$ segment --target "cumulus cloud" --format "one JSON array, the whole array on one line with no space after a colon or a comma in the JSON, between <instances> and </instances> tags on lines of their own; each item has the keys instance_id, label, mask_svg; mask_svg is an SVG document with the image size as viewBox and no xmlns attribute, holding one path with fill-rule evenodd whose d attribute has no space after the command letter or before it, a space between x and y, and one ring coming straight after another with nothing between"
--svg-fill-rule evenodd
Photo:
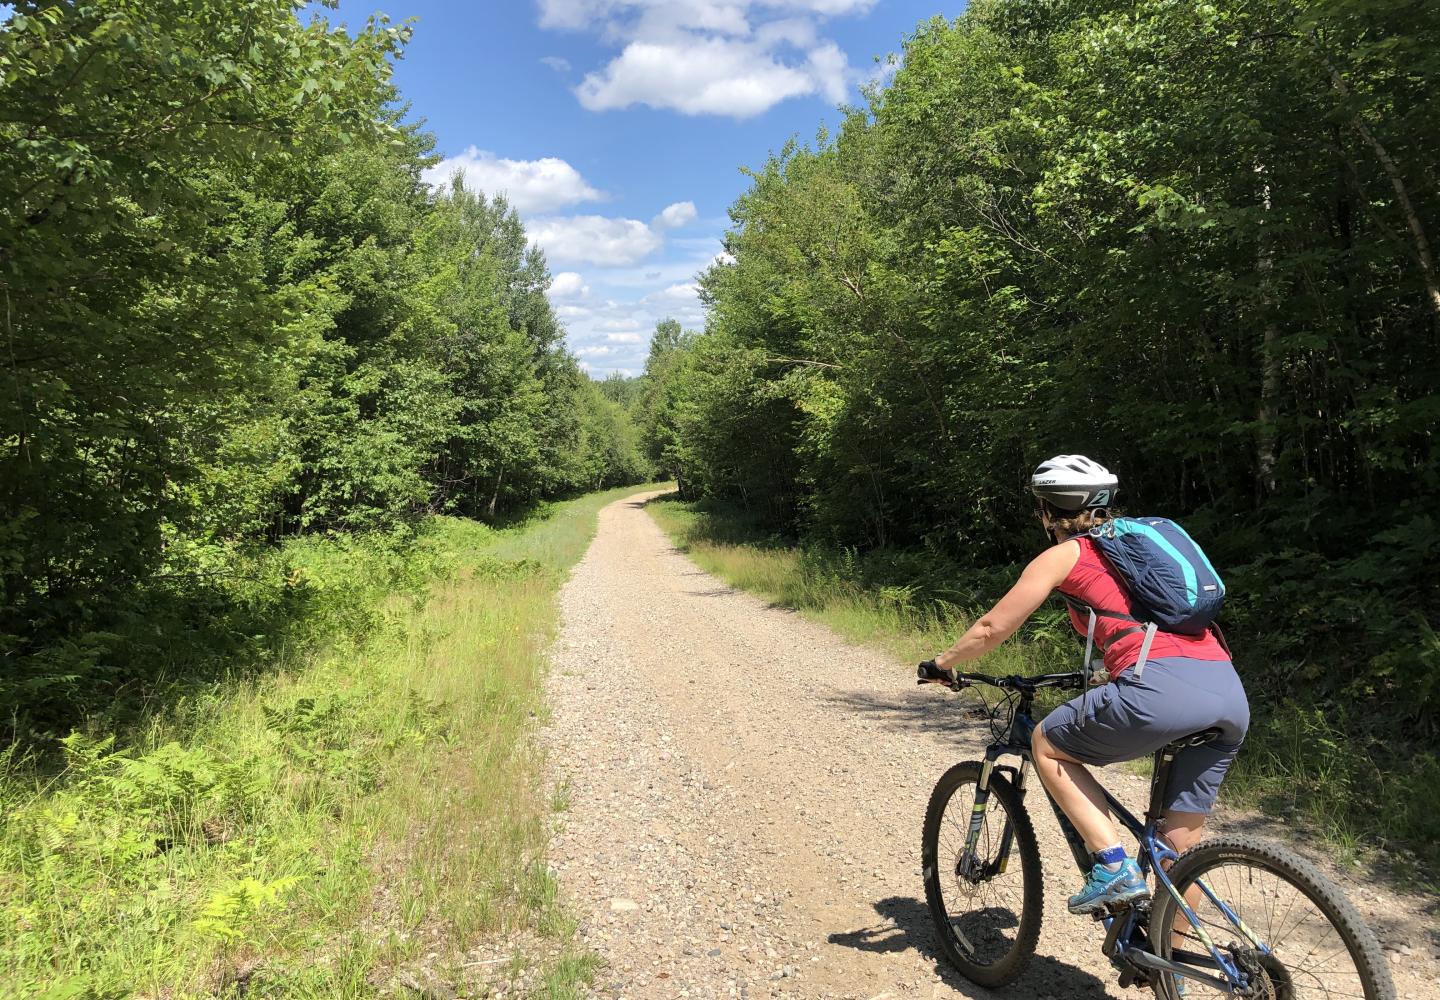
<instances>
[{"instance_id":1,"label":"cumulus cloud","mask_svg":"<svg viewBox=\"0 0 1440 1000\"><path fill-rule=\"evenodd\" d=\"M584 108L596 111L629 108L637 105L674 110L690 115L715 114L742 119L757 116L787 98L818 95L836 103L843 101L850 85L858 80L840 47L820 37L820 25L825 18L868 11L875 0L539 0L541 27L594 31L622 50L606 66L588 73L575 91Z\"/></svg>"},{"instance_id":2,"label":"cumulus cloud","mask_svg":"<svg viewBox=\"0 0 1440 1000\"><path fill-rule=\"evenodd\" d=\"M571 63L563 57L550 55L542 57L540 61L542 64L559 73L568 73L571 69Z\"/></svg>"},{"instance_id":3,"label":"cumulus cloud","mask_svg":"<svg viewBox=\"0 0 1440 1000\"><path fill-rule=\"evenodd\" d=\"M604 195L585 181L581 174L565 160L549 157L530 161L501 158L494 153L470 146L462 154L445 159L424 173L423 180L436 187L446 184L457 171L462 171L466 187L491 195L504 194L514 208L522 214L551 211L574 204L601 200Z\"/></svg>"},{"instance_id":4,"label":"cumulus cloud","mask_svg":"<svg viewBox=\"0 0 1440 1000\"><path fill-rule=\"evenodd\" d=\"M659 229L674 229L683 227L697 218L697 209L693 202L686 201L668 205L652 222L652 227Z\"/></svg>"},{"instance_id":5,"label":"cumulus cloud","mask_svg":"<svg viewBox=\"0 0 1440 1000\"><path fill-rule=\"evenodd\" d=\"M647 298L653 301L686 304L698 302L700 290L698 283L685 283L672 285L661 291L654 293Z\"/></svg>"},{"instance_id":6,"label":"cumulus cloud","mask_svg":"<svg viewBox=\"0 0 1440 1000\"><path fill-rule=\"evenodd\" d=\"M589 286L585 284L581 275L575 272L562 272L554 275L550 289L551 298L561 299L582 298L589 294Z\"/></svg>"},{"instance_id":7,"label":"cumulus cloud","mask_svg":"<svg viewBox=\"0 0 1440 1000\"><path fill-rule=\"evenodd\" d=\"M591 359L588 370L600 377L610 371L642 371L655 325L666 317L678 320L685 329L702 329L706 323L705 310L695 294L697 275L709 265L718 248L718 239L711 239L704 247L698 245L660 266L660 280L645 277L653 271L644 266L609 268L586 274L594 290L581 307L570 308L573 299L559 305L557 311L565 322L570 349L580 357ZM596 352L593 348L608 348L607 352Z\"/></svg>"},{"instance_id":8,"label":"cumulus cloud","mask_svg":"<svg viewBox=\"0 0 1440 1000\"><path fill-rule=\"evenodd\" d=\"M717 38L680 43L632 43L603 70L588 74L577 90L582 105L592 111L625 109L640 103L653 108L669 108L693 115L704 114L728 115L740 119L756 116L783 100L816 92L816 83L804 70L786 66L757 45Z\"/></svg>"},{"instance_id":9,"label":"cumulus cloud","mask_svg":"<svg viewBox=\"0 0 1440 1000\"><path fill-rule=\"evenodd\" d=\"M565 217L541 217L529 221L527 228L532 241L544 250L549 261L564 264L587 264L615 266L634 264L658 250L663 244L663 237L644 222L630 219L586 215Z\"/></svg>"},{"instance_id":10,"label":"cumulus cloud","mask_svg":"<svg viewBox=\"0 0 1440 1000\"><path fill-rule=\"evenodd\" d=\"M790 13L832 16L863 12L874 6L876 0L539 0L541 26L549 28L581 29L625 18L645 20L651 23L673 23L691 27L743 27L750 9L761 7Z\"/></svg>"},{"instance_id":11,"label":"cumulus cloud","mask_svg":"<svg viewBox=\"0 0 1440 1000\"><path fill-rule=\"evenodd\" d=\"M666 232L686 226L699 216L693 201L670 204L648 224L634 219L605 217L593 215L571 216L545 216L527 220L527 228L532 242L544 250L550 263L585 264L610 268L623 268L645 259L666 245ZM563 272L555 277L551 292L554 299L583 297L590 290L575 272Z\"/></svg>"}]
</instances>

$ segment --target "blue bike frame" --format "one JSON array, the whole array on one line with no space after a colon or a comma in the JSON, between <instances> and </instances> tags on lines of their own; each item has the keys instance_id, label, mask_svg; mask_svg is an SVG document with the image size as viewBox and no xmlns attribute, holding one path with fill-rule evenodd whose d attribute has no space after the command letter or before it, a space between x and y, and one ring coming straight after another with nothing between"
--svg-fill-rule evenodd
<instances>
[{"instance_id":1,"label":"blue bike frame","mask_svg":"<svg viewBox=\"0 0 1440 1000\"><path fill-rule=\"evenodd\" d=\"M1166 972L1200 982L1232 995L1246 987L1247 979L1231 958L1216 945L1164 868L1179 856L1157 833L1164 785L1179 744L1173 744L1156 753L1150 804L1143 824L1106 789L1102 789L1108 808L1140 843L1138 863L1145 874L1154 874L1158 886L1169 894L1209 953L1177 952L1171 960L1156 956L1137 933L1146 930L1140 926L1141 912L1135 908L1100 919L1106 930L1104 950L1113 963L1158 972ZM1034 692L1023 692L1004 739L989 745L980 775L960 873L971 874L980 866L976 852L989 795L989 780L996 767L1009 773L1018 793L1024 797L1027 766L1032 763L1030 738L1036 724L1030 714ZM1082 873L1089 873L1093 863L1089 851L1077 831L1047 792L1046 796ZM1255 948L1268 955L1269 949L1203 879L1197 882L1204 894ZM1014 835L1007 822L995 863L997 873L1005 871ZM1002 756L1015 755L1021 758L1020 767L997 763Z\"/></svg>"}]
</instances>

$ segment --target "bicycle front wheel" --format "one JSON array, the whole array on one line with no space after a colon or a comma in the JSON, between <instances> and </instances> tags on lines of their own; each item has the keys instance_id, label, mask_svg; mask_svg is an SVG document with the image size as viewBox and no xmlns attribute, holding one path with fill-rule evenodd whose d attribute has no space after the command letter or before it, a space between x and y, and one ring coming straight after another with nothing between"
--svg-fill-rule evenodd
<instances>
[{"instance_id":1,"label":"bicycle front wheel","mask_svg":"<svg viewBox=\"0 0 1440 1000\"><path fill-rule=\"evenodd\" d=\"M1377 940L1339 889L1314 866L1291 851L1251 837L1223 836L1210 839L1183 854L1168 874L1195 914L1198 927L1193 927L1170 895L1157 893L1151 920L1151 940L1157 955L1190 963L1186 956L1208 956L1207 938L1248 977L1255 1000L1394 1000L1396 993ZM1178 980L1170 974L1160 974L1154 988L1161 1000L1195 1000L1229 995L1194 979L1185 982L1183 995L1176 990Z\"/></svg>"},{"instance_id":2,"label":"bicycle front wheel","mask_svg":"<svg viewBox=\"0 0 1440 1000\"><path fill-rule=\"evenodd\" d=\"M927 901L936 929L940 951L962 975L981 986L998 987L1016 979L1034 952L1039 934L1042 910L1042 887L1039 850L1032 824L1013 785L1000 773L992 771L987 799L977 808L976 795L982 764L967 761L950 768L936 785L927 810L922 837L922 860ZM965 849L973 817L980 815L980 832L973 854Z\"/></svg>"}]
</instances>

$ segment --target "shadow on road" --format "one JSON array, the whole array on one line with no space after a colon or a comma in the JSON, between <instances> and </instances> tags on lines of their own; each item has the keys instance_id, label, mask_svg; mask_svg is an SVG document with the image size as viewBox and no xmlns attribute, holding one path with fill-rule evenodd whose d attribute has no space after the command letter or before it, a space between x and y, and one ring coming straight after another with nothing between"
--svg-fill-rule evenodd
<instances>
[{"instance_id":1,"label":"shadow on road","mask_svg":"<svg viewBox=\"0 0 1440 1000\"><path fill-rule=\"evenodd\" d=\"M844 713L873 720L888 729L910 732L947 732L970 739L987 738L990 734L990 714L982 705L968 697L962 699L941 688L903 687L895 692L833 691L822 696L823 700Z\"/></svg>"},{"instance_id":2,"label":"shadow on road","mask_svg":"<svg viewBox=\"0 0 1440 1000\"><path fill-rule=\"evenodd\" d=\"M881 921L873 925L830 935L827 940L832 944L872 953L894 953L913 949L933 964L935 973L944 983L964 996L973 998L1010 997L1063 997L1104 996L1106 985L1094 975L1050 956L1037 954L1028 964L1024 973L1013 983L999 990L991 990L967 981L947 964L938 950L933 923L926 905L918 899L893 896L874 902L874 908Z\"/></svg>"}]
</instances>

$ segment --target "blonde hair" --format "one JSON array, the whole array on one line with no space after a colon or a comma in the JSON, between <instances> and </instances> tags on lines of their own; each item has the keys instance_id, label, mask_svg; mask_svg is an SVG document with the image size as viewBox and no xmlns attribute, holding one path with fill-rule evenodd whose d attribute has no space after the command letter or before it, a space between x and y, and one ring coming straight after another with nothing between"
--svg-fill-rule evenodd
<instances>
[{"instance_id":1,"label":"blonde hair","mask_svg":"<svg viewBox=\"0 0 1440 1000\"><path fill-rule=\"evenodd\" d=\"M1094 508L1072 513L1059 510L1047 502L1045 506L1052 527L1065 534L1072 537L1084 534L1094 528L1107 522L1120 515L1108 508Z\"/></svg>"}]
</instances>

